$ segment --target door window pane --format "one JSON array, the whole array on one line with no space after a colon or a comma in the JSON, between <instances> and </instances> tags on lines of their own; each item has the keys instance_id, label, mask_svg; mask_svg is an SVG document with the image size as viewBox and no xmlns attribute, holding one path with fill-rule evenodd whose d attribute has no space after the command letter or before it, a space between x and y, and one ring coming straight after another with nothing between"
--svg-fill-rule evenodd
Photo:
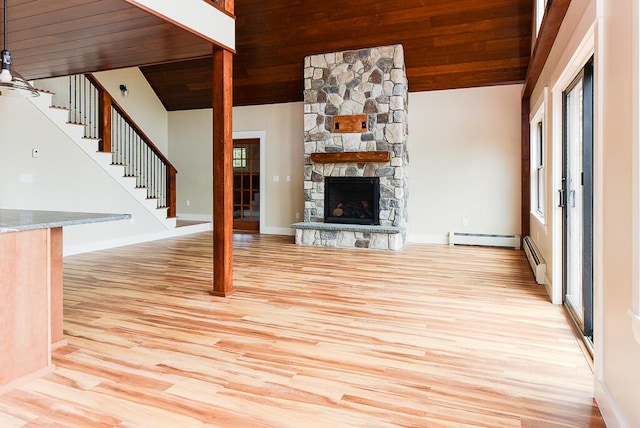
<instances>
[{"instance_id":1,"label":"door window pane","mask_svg":"<svg viewBox=\"0 0 640 428\"><path fill-rule=\"evenodd\" d=\"M583 162L583 83L581 78L565 95L565 121L566 143L565 151L566 201L566 223L565 227L566 245L566 293L565 300L579 320L583 321L584 310L583 303L583 277L582 268L583 246L583 215L583 188L582 184Z\"/></svg>"}]
</instances>

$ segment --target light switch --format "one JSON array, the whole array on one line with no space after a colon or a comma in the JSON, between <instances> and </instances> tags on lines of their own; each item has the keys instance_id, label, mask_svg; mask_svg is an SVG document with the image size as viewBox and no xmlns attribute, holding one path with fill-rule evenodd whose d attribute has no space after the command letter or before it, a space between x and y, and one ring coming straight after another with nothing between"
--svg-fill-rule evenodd
<instances>
[{"instance_id":1,"label":"light switch","mask_svg":"<svg viewBox=\"0 0 640 428\"><path fill-rule=\"evenodd\" d=\"M22 183L31 183L34 181L34 177L32 173L21 173L19 176L19 181Z\"/></svg>"}]
</instances>

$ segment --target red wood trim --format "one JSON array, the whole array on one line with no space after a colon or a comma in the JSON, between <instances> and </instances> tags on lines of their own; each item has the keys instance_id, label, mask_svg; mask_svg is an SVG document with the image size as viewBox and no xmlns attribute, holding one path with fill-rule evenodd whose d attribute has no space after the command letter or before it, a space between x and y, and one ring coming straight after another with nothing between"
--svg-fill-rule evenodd
<instances>
[{"instance_id":1,"label":"red wood trim","mask_svg":"<svg viewBox=\"0 0 640 428\"><path fill-rule=\"evenodd\" d=\"M389 151L369 151L365 152L343 152L321 153L312 153L310 158L313 162L322 163L335 163L358 162L389 162L391 158Z\"/></svg>"},{"instance_id":2,"label":"red wood trim","mask_svg":"<svg viewBox=\"0 0 640 428\"><path fill-rule=\"evenodd\" d=\"M176 217L177 213L176 198L176 178L177 170L159 149L109 93L103 85L91 74L86 74L87 79L98 89L100 99L99 112L101 125L100 134L101 138L100 147L100 151L107 152L112 152L111 119L111 107L115 108L118 112L125 120L140 136L145 143L160 159L167 167L166 185L167 195L166 193L167 217L170 218Z\"/></svg>"},{"instance_id":3,"label":"red wood trim","mask_svg":"<svg viewBox=\"0 0 640 428\"><path fill-rule=\"evenodd\" d=\"M530 232L530 187L531 183L530 166L530 123L529 119L530 113L530 99L526 98L522 99L521 116L521 238L528 236Z\"/></svg>"},{"instance_id":4,"label":"red wood trim","mask_svg":"<svg viewBox=\"0 0 640 428\"><path fill-rule=\"evenodd\" d=\"M361 115L356 115L334 116L333 123L333 133L360 133L368 131L368 115L365 114Z\"/></svg>"},{"instance_id":5,"label":"red wood trim","mask_svg":"<svg viewBox=\"0 0 640 428\"><path fill-rule=\"evenodd\" d=\"M168 210L167 211L167 218L174 218L177 216L176 193L176 178L177 170L172 166L167 166L166 183L166 198L167 198L166 202Z\"/></svg>"},{"instance_id":6,"label":"red wood trim","mask_svg":"<svg viewBox=\"0 0 640 428\"><path fill-rule=\"evenodd\" d=\"M234 19L236 19L236 16L234 14L234 8L233 1L229 2L228 0L225 2L225 0L213 1L215 0L203 0L204 2L209 4L213 6L222 12ZM224 3L231 3L231 10L227 10L224 8L228 6Z\"/></svg>"},{"instance_id":7,"label":"red wood trim","mask_svg":"<svg viewBox=\"0 0 640 428\"><path fill-rule=\"evenodd\" d=\"M134 128L149 147L166 165L175 168L160 150L127 113L121 105L111 96L111 104L132 128ZM91 74L86 74L87 78L102 92L109 93L100 82Z\"/></svg>"},{"instance_id":8,"label":"red wood trim","mask_svg":"<svg viewBox=\"0 0 640 428\"><path fill-rule=\"evenodd\" d=\"M99 118L101 125L99 131L99 136L101 139L99 143L99 151L108 153L112 151L112 138L111 131L112 133L111 120L111 107L113 99L107 91L100 87L99 88Z\"/></svg>"},{"instance_id":9,"label":"red wood trim","mask_svg":"<svg viewBox=\"0 0 640 428\"><path fill-rule=\"evenodd\" d=\"M211 294L224 297L233 293L233 179L232 156L233 143L232 132L232 84L233 80L232 69L233 56L229 51L222 49L216 49L213 56L213 194L213 288Z\"/></svg>"},{"instance_id":10,"label":"red wood trim","mask_svg":"<svg viewBox=\"0 0 640 428\"><path fill-rule=\"evenodd\" d=\"M526 99L530 97L541 74L552 48L570 4L571 0L554 0L548 2L547 7L533 51L530 63L526 73L525 84L522 97Z\"/></svg>"}]
</instances>

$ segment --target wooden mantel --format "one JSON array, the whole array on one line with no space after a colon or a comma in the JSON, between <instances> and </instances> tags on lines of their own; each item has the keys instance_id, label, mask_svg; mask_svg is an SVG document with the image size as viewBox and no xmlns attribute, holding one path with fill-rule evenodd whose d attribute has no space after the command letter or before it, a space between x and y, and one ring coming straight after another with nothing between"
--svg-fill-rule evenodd
<instances>
[{"instance_id":1,"label":"wooden mantel","mask_svg":"<svg viewBox=\"0 0 640 428\"><path fill-rule=\"evenodd\" d=\"M337 163L360 162L374 162L378 163L385 162L389 162L391 158L391 155L389 151L368 151L364 152L340 152L318 153L312 153L310 157L313 162L320 163Z\"/></svg>"}]
</instances>

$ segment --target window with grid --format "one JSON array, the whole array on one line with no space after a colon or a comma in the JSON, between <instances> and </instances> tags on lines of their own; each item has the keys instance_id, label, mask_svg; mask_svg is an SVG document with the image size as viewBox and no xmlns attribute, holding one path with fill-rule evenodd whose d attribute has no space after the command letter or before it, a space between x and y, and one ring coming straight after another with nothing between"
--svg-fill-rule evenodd
<instances>
[{"instance_id":1,"label":"window with grid","mask_svg":"<svg viewBox=\"0 0 640 428\"><path fill-rule=\"evenodd\" d=\"M237 147L233 149L233 168L247 168L247 147Z\"/></svg>"},{"instance_id":2,"label":"window with grid","mask_svg":"<svg viewBox=\"0 0 640 428\"><path fill-rule=\"evenodd\" d=\"M545 222L545 194L546 190L545 181L545 146L543 115L544 117L544 104L536 113L531 121L530 129L531 129L530 145L531 171L530 190L531 198L530 202L531 206L531 213L536 217L544 224Z\"/></svg>"}]
</instances>

